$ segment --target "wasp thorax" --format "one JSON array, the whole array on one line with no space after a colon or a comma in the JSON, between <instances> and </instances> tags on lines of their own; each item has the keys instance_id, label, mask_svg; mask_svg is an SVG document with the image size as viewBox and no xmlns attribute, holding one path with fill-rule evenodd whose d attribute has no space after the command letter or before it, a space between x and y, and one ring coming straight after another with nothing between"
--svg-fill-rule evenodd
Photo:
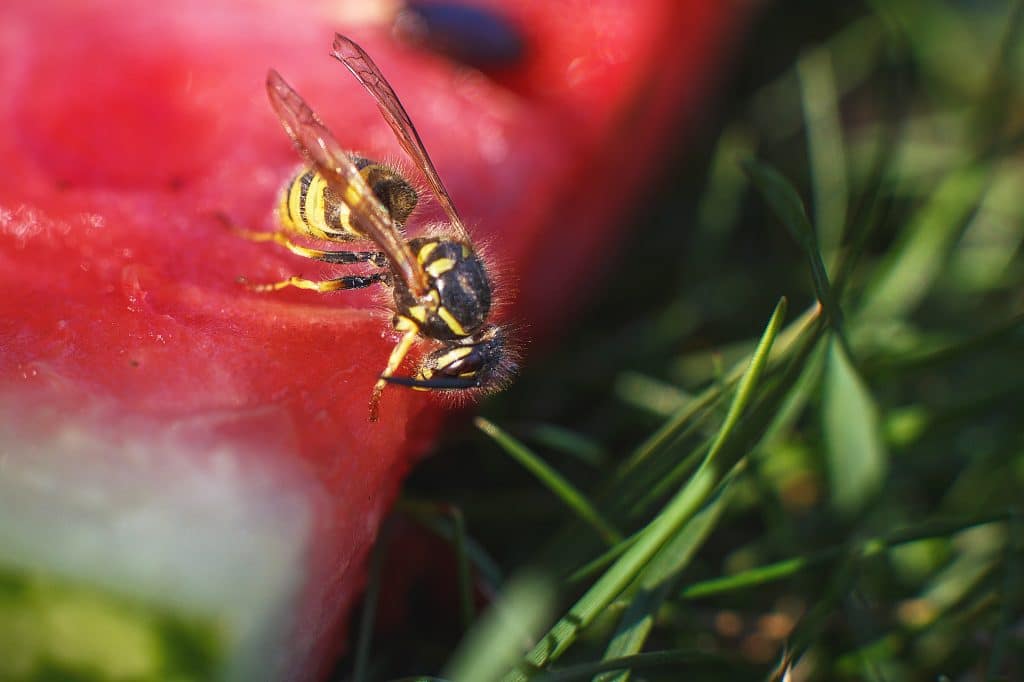
<instances>
[{"instance_id":1,"label":"wasp thorax","mask_svg":"<svg viewBox=\"0 0 1024 682\"><path fill-rule=\"evenodd\" d=\"M417 205L418 201L418 195L416 191L403 175L393 168L387 165L377 163L360 156L353 156L352 160L374 194L382 203L392 219L400 226L404 224Z\"/></svg>"},{"instance_id":2,"label":"wasp thorax","mask_svg":"<svg viewBox=\"0 0 1024 682\"><path fill-rule=\"evenodd\" d=\"M395 286L395 301L399 313L415 321L423 335L438 340L454 340L471 336L483 326L491 308L491 286L485 267L470 246L460 241L434 238L412 239L409 244L428 277L428 295L418 300L408 289L399 284Z\"/></svg>"}]
</instances>

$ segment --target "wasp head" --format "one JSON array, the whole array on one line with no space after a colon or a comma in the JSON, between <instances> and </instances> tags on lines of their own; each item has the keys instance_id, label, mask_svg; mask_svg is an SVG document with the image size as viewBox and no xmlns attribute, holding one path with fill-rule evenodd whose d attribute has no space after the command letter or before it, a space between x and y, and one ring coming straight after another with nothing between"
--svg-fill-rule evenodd
<instances>
[{"instance_id":1,"label":"wasp head","mask_svg":"<svg viewBox=\"0 0 1024 682\"><path fill-rule=\"evenodd\" d=\"M414 377L388 377L388 382L406 386L418 390L464 391L475 388L484 392L497 391L505 385L516 369L515 359L507 346L505 332L499 327L491 325L485 328L476 335L452 342L426 355Z\"/></svg>"}]
</instances>

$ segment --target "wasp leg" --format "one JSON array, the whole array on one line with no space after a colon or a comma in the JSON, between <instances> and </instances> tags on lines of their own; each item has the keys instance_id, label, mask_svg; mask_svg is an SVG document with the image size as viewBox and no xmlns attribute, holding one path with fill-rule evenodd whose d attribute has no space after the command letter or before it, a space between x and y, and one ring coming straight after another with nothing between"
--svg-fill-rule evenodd
<instances>
[{"instance_id":1,"label":"wasp leg","mask_svg":"<svg viewBox=\"0 0 1024 682\"><path fill-rule=\"evenodd\" d=\"M389 379L399 367L418 336L418 329L408 329L404 334L392 351L385 369L374 386L369 404L370 412L369 421L377 422L379 410L379 401L384 389L387 385Z\"/></svg>"},{"instance_id":2,"label":"wasp leg","mask_svg":"<svg viewBox=\"0 0 1024 682\"><path fill-rule=\"evenodd\" d=\"M348 251L329 251L305 247L290 240L286 234L280 231L270 232L252 231L237 227L225 216L219 214L218 218L223 222L237 235L248 240L256 242L273 242L300 256L336 264L350 264L370 262L379 267L385 267L387 263L385 255L381 252L365 251L358 252Z\"/></svg>"},{"instance_id":3,"label":"wasp leg","mask_svg":"<svg viewBox=\"0 0 1024 682\"><path fill-rule=\"evenodd\" d=\"M316 281L294 276L284 280L269 283L253 284L243 278L239 279L250 291L261 292L276 291L291 286L302 289L324 292L363 288L379 283L389 283L389 274L385 272L379 272L368 275L350 275L328 280Z\"/></svg>"}]
</instances>

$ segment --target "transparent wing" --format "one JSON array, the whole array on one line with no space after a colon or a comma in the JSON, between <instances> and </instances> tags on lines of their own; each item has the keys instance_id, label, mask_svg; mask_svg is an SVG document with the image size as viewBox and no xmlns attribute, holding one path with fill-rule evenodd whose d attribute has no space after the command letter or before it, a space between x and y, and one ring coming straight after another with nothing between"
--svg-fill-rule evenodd
<instances>
[{"instance_id":1,"label":"transparent wing","mask_svg":"<svg viewBox=\"0 0 1024 682\"><path fill-rule=\"evenodd\" d=\"M462 234L466 233L464 224L440 178L412 122L393 89L382 74L379 68L362 48L350 39L336 32L332 55L347 68L374 98L383 117L392 129L402 147L423 173L454 228Z\"/></svg>"},{"instance_id":2,"label":"transparent wing","mask_svg":"<svg viewBox=\"0 0 1024 682\"><path fill-rule=\"evenodd\" d=\"M392 220L387 210L373 193L349 157L309 105L297 94L275 70L269 70L267 78L267 88L269 99L283 126L299 152L311 162L314 167L351 211L350 219L367 237L378 245L387 256L396 275L402 278L409 289L417 296L427 292L427 278L411 250Z\"/></svg>"}]
</instances>

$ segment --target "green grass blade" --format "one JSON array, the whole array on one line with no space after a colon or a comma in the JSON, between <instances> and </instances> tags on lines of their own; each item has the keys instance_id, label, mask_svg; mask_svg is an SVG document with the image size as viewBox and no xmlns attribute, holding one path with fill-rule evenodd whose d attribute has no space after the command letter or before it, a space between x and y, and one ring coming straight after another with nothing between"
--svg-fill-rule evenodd
<instances>
[{"instance_id":1,"label":"green grass blade","mask_svg":"<svg viewBox=\"0 0 1024 682\"><path fill-rule=\"evenodd\" d=\"M1024 207L1019 199L1020 187L1024 186L1024 167L1017 159L995 164L993 175L977 209L972 215L956 248L953 252L944 279L960 290L976 295L1014 285L1017 259L1024 240Z\"/></svg>"},{"instance_id":2,"label":"green grass blade","mask_svg":"<svg viewBox=\"0 0 1024 682\"><path fill-rule=\"evenodd\" d=\"M594 467L601 467L607 458L607 454L603 448L592 440L573 431L554 424L538 423L525 428L525 432L528 437L551 449L570 455L587 464Z\"/></svg>"},{"instance_id":3,"label":"green grass blade","mask_svg":"<svg viewBox=\"0 0 1024 682\"><path fill-rule=\"evenodd\" d=\"M607 648L603 660L612 660L640 653L653 626L656 613L672 590L681 573L715 528L729 501L730 483L735 479L735 475L729 475L715 496L705 507L680 529L652 559L637 581L637 591L621 619L620 623ZM594 682L627 682L629 675L629 670L599 676Z\"/></svg>"},{"instance_id":4,"label":"green grass blade","mask_svg":"<svg viewBox=\"0 0 1024 682\"><path fill-rule=\"evenodd\" d=\"M931 78L941 81L948 81L949 86L969 91L978 88L985 78L988 65L985 55L979 53L979 46L970 32L964 30L962 13L954 11L951 5L944 3L914 1L870 0L869 5L908 41L908 45L919 68Z\"/></svg>"},{"instance_id":5,"label":"green grass blade","mask_svg":"<svg viewBox=\"0 0 1024 682\"><path fill-rule=\"evenodd\" d=\"M540 576L530 574L515 578L504 590L500 598L495 602L463 640L442 673L443 677L460 682L491 682L499 679L520 658L523 641L533 636L548 618L554 603L554 591L552 585Z\"/></svg>"},{"instance_id":6,"label":"green grass blade","mask_svg":"<svg viewBox=\"0 0 1024 682\"><path fill-rule=\"evenodd\" d=\"M846 245L839 257L831 279L833 294L841 301L852 274L863 258L871 239L885 223L892 209L889 202L894 182L891 176L906 121L893 113L894 122L883 125L872 144L871 161L866 164L870 167L864 174L865 178L850 211L849 224L846 230ZM888 100L897 100L897 93L892 93Z\"/></svg>"},{"instance_id":7,"label":"green grass blade","mask_svg":"<svg viewBox=\"0 0 1024 682\"><path fill-rule=\"evenodd\" d=\"M621 373L616 380L614 390L619 399L632 406L663 417L668 417L684 408L693 398L678 387L636 372L627 371Z\"/></svg>"},{"instance_id":8,"label":"green grass blade","mask_svg":"<svg viewBox=\"0 0 1024 682\"><path fill-rule=\"evenodd\" d=\"M722 380L701 393L668 420L637 448L620 468L613 481L615 517L623 515L630 519L640 518L665 497L706 455L711 443L705 443L682 457L676 451L676 444L694 432L707 427L712 418L719 419L717 405L721 401L723 393L734 389L749 365L752 354L748 354L726 373ZM770 361L776 366L800 354L807 339L820 334L821 306L815 303L781 332L773 345Z\"/></svg>"},{"instance_id":9,"label":"green grass blade","mask_svg":"<svg viewBox=\"0 0 1024 682\"><path fill-rule=\"evenodd\" d=\"M882 486L888 467L888 456L881 435L878 409L868 389L851 363L842 345L834 338L830 345L825 375L823 406L824 432L828 458L830 483L833 503L841 512L849 514L863 507Z\"/></svg>"},{"instance_id":10,"label":"green grass blade","mask_svg":"<svg viewBox=\"0 0 1024 682\"><path fill-rule=\"evenodd\" d=\"M596 558L592 560L572 573L565 579L568 584L579 583L591 577L599 571L609 565L616 559L622 555L638 538L643 530L640 530L604 552Z\"/></svg>"},{"instance_id":11,"label":"green grass blade","mask_svg":"<svg viewBox=\"0 0 1024 682\"><path fill-rule=\"evenodd\" d=\"M746 372L741 379L725 422L716 437L706 459L679 493L671 500L628 549L550 630L527 656L525 664L527 670L543 666L558 658L573 642L579 633L636 578L656 553L706 502L731 467L730 463L719 461L719 457L742 412L752 398L754 389L766 365L773 343L781 328L786 308L786 299L782 298L776 307ZM524 670L516 670L506 678L509 682L526 680Z\"/></svg>"},{"instance_id":12,"label":"green grass blade","mask_svg":"<svg viewBox=\"0 0 1024 682\"><path fill-rule=\"evenodd\" d=\"M1024 314L1019 314L997 323L989 328L980 330L971 329L972 334L950 343L944 343L936 347L915 348L910 351L882 356L873 361L872 372L919 371L930 368L939 368L947 364L968 359L979 354L994 354L1004 349L1021 347L1019 340L1024 334Z\"/></svg>"},{"instance_id":13,"label":"green grass blade","mask_svg":"<svg viewBox=\"0 0 1024 682\"><path fill-rule=\"evenodd\" d=\"M780 330L788 305L787 299L783 297L777 305L752 357L747 371L740 379L737 390L724 422L712 443L706 461L712 464L716 462L726 440L737 424L741 415L753 398L753 392L767 363L771 347Z\"/></svg>"},{"instance_id":14,"label":"green grass blade","mask_svg":"<svg viewBox=\"0 0 1024 682\"><path fill-rule=\"evenodd\" d=\"M846 545L836 545L818 551L768 564L727 576L697 582L680 591L680 597L687 600L706 598L737 591L759 587L777 581L796 577L801 572L818 567L833 561L849 549ZM938 538L946 538L966 529L1005 522L1010 518L1005 512L951 522L939 523L931 522L860 542L856 551L860 556L870 557L903 545Z\"/></svg>"},{"instance_id":15,"label":"green grass blade","mask_svg":"<svg viewBox=\"0 0 1024 682\"><path fill-rule=\"evenodd\" d=\"M464 514L457 506L443 503L436 504L428 503L419 503L417 511L429 514L432 520L448 520L447 527L440 527L435 523L429 523L424 519L418 519L436 533L452 543L456 562L460 622L464 630L469 628L474 618L473 587L470 550L471 540L467 533ZM401 508L409 513L411 504L406 503ZM501 580L491 580L492 584L499 584Z\"/></svg>"},{"instance_id":16,"label":"green grass blade","mask_svg":"<svg viewBox=\"0 0 1024 682\"><path fill-rule=\"evenodd\" d=\"M973 126L983 138L991 139L999 131L1003 129L1013 110L1013 105L1007 96L1007 90L1013 88L1011 84L1017 76L1014 69L1015 49L1019 46L1024 23L1024 2L1018 1L1011 2L1004 23L1005 28L992 59L983 92L979 96L974 106L974 119Z\"/></svg>"},{"instance_id":17,"label":"green grass blade","mask_svg":"<svg viewBox=\"0 0 1024 682\"><path fill-rule=\"evenodd\" d=\"M803 557L796 557L741 572L735 575L716 578L694 584L684 589L680 595L685 599L698 599L750 588L791 577L809 568L834 558L841 550L835 549Z\"/></svg>"},{"instance_id":18,"label":"green grass blade","mask_svg":"<svg viewBox=\"0 0 1024 682\"><path fill-rule=\"evenodd\" d=\"M568 682L586 679L601 673L625 669L653 669L666 666L673 666L676 671L681 663L719 663L734 672L744 669L740 664L725 656L720 657L700 651L679 649L675 650L661 651L622 657L618 659L589 664L582 664L563 668L559 670L536 675L530 678L531 682Z\"/></svg>"},{"instance_id":19,"label":"green grass blade","mask_svg":"<svg viewBox=\"0 0 1024 682\"><path fill-rule=\"evenodd\" d=\"M504 577L496 562L472 536L466 531L464 521L465 516L461 509L448 503L418 500L403 497L396 504L396 510L406 515L411 519L450 543L457 556L457 561L470 563L484 580L491 585L501 585ZM471 588L467 585L460 587L465 592Z\"/></svg>"},{"instance_id":20,"label":"green grass blade","mask_svg":"<svg viewBox=\"0 0 1024 682\"><path fill-rule=\"evenodd\" d=\"M822 304L829 317L831 325L838 331L842 326L842 316L832 292L827 271L822 256L816 232L811 224L799 194L789 181L771 167L753 160L746 160L743 166L752 182L766 202L803 250L808 261L817 298Z\"/></svg>"},{"instance_id":21,"label":"green grass blade","mask_svg":"<svg viewBox=\"0 0 1024 682\"><path fill-rule=\"evenodd\" d=\"M986 165L973 165L952 173L931 191L931 198L913 215L895 247L891 249L863 297L858 317L864 320L872 320L904 317L916 308L940 275L961 230L988 186L992 170Z\"/></svg>"},{"instance_id":22,"label":"green grass blade","mask_svg":"<svg viewBox=\"0 0 1024 682\"><path fill-rule=\"evenodd\" d=\"M621 465L613 482L613 487L618 488L631 472L636 470L653 456L667 447L692 425L693 420L719 399L722 391L716 386L708 389L683 405L634 451L628 459Z\"/></svg>"},{"instance_id":23,"label":"green grass blade","mask_svg":"<svg viewBox=\"0 0 1024 682\"><path fill-rule=\"evenodd\" d=\"M846 158L838 106L838 96L833 69L831 52L825 48L815 48L803 55L797 63L797 73L800 81L814 200L814 224L817 228L821 250L827 263L831 263L837 254L843 235L846 218L848 195L846 175Z\"/></svg>"},{"instance_id":24,"label":"green grass blade","mask_svg":"<svg viewBox=\"0 0 1024 682\"><path fill-rule=\"evenodd\" d=\"M661 584L649 590L643 588L634 597L620 619L620 625L612 637L601 661L616 661L626 656L635 655L641 651L654 625L654 617L658 609L670 592L670 584ZM630 667L600 674L593 678L593 682L627 682L632 671Z\"/></svg>"},{"instance_id":25,"label":"green grass blade","mask_svg":"<svg viewBox=\"0 0 1024 682\"><path fill-rule=\"evenodd\" d=\"M630 473L668 447L683 433L693 425L694 419L720 399L723 391L732 388L749 367L749 356L729 371L720 384L708 388L682 406L634 450L618 469L612 480L612 486L617 492L627 485ZM778 337L777 341L774 345L773 359L782 356L791 351L806 334L812 329L820 314L820 307L816 305L811 307L789 325Z\"/></svg>"},{"instance_id":26,"label":"green grass blade","mask_svg":"<svg viewBox=\"0 0 1024 682\"><path fill-rule=\"evenodd\" d=\"M632 520L638 519L644 516L655 501L663 499L679 486L687 475L692 471L704 460L710 447L710 443L705 442L690 451L684 456L678 458L677 464L668 471L663 473L659 472L658 477L645 486L644 496L632 504L627 517Z\"/></svg>"},{"instance_id":27,"label":"green grass blade","mask_svg":"<svg viewBox=\"0 0 1024 682\"><path fill-rule=\"evenodd\" d=\"M488 420L478 417L473 421L479 429L491 438L518 462L535 476L572 510L579 518L594 528L610 546L622 541L622 534L608 522L588 499L567 480L529 449Z\"/></svg>"},{"instance_id":28,"label":"green grass blade","mask_svg":"<svg viewBox=\"0 0 1024 682\"><path fill-rule=\"evenodd\" d=\"M461 621L464 629L468 629L473 621L475 614L472 579L470 572L470 564L467 549L467 535L464 516L457 507L451 506L450 511L454 529L459 591Z\"/></svg>"},{"instance_id":29,"label":"green grass blade","mask_svg":"<svg viewBox=\"0 0 1024 682\"><path fill-rule=\"evenodd\" d=\"M1019 610L1022 593L1020 580L1022 541L1024 537L1022 534L1021 515L1014 509L1010 514L1004 564L1003 570L1004 574L999 617L993 639L992 651L985 680L992 682L1000 678L1004 658L1012 636L1013 622Z\"/></svg>"},{"instance_id":30,"label":"green grass blade","mask_svg":"<svg viewBox=\"0 0 1024 682\"><path fill-rule=\"evenodd\" d=\"M789 638L789 653L793 660L798 660L818 641L825 637L828 622L835 617L843 601L848 595L854 582L858 578L859 556L854 549L844 548L843 552L832 562L827 564L823 571L827 579L824 593L801 620Z\"/></svg>"},{"instance_id":31,"label":"green grass blade","mask_svg":"<svg viewBox=\"0 0 1024 682\"><path fill-rule=\"evenodd\" d=\"M726 239L738 222L743 196L750 182L737 166L736 159L750 156L758 146L747 126L736 125L722 132L717 143L708 173L707 186L699 201L694 239L699 250L713 258L726 247Z\"/></svg>"}]
</instances>

